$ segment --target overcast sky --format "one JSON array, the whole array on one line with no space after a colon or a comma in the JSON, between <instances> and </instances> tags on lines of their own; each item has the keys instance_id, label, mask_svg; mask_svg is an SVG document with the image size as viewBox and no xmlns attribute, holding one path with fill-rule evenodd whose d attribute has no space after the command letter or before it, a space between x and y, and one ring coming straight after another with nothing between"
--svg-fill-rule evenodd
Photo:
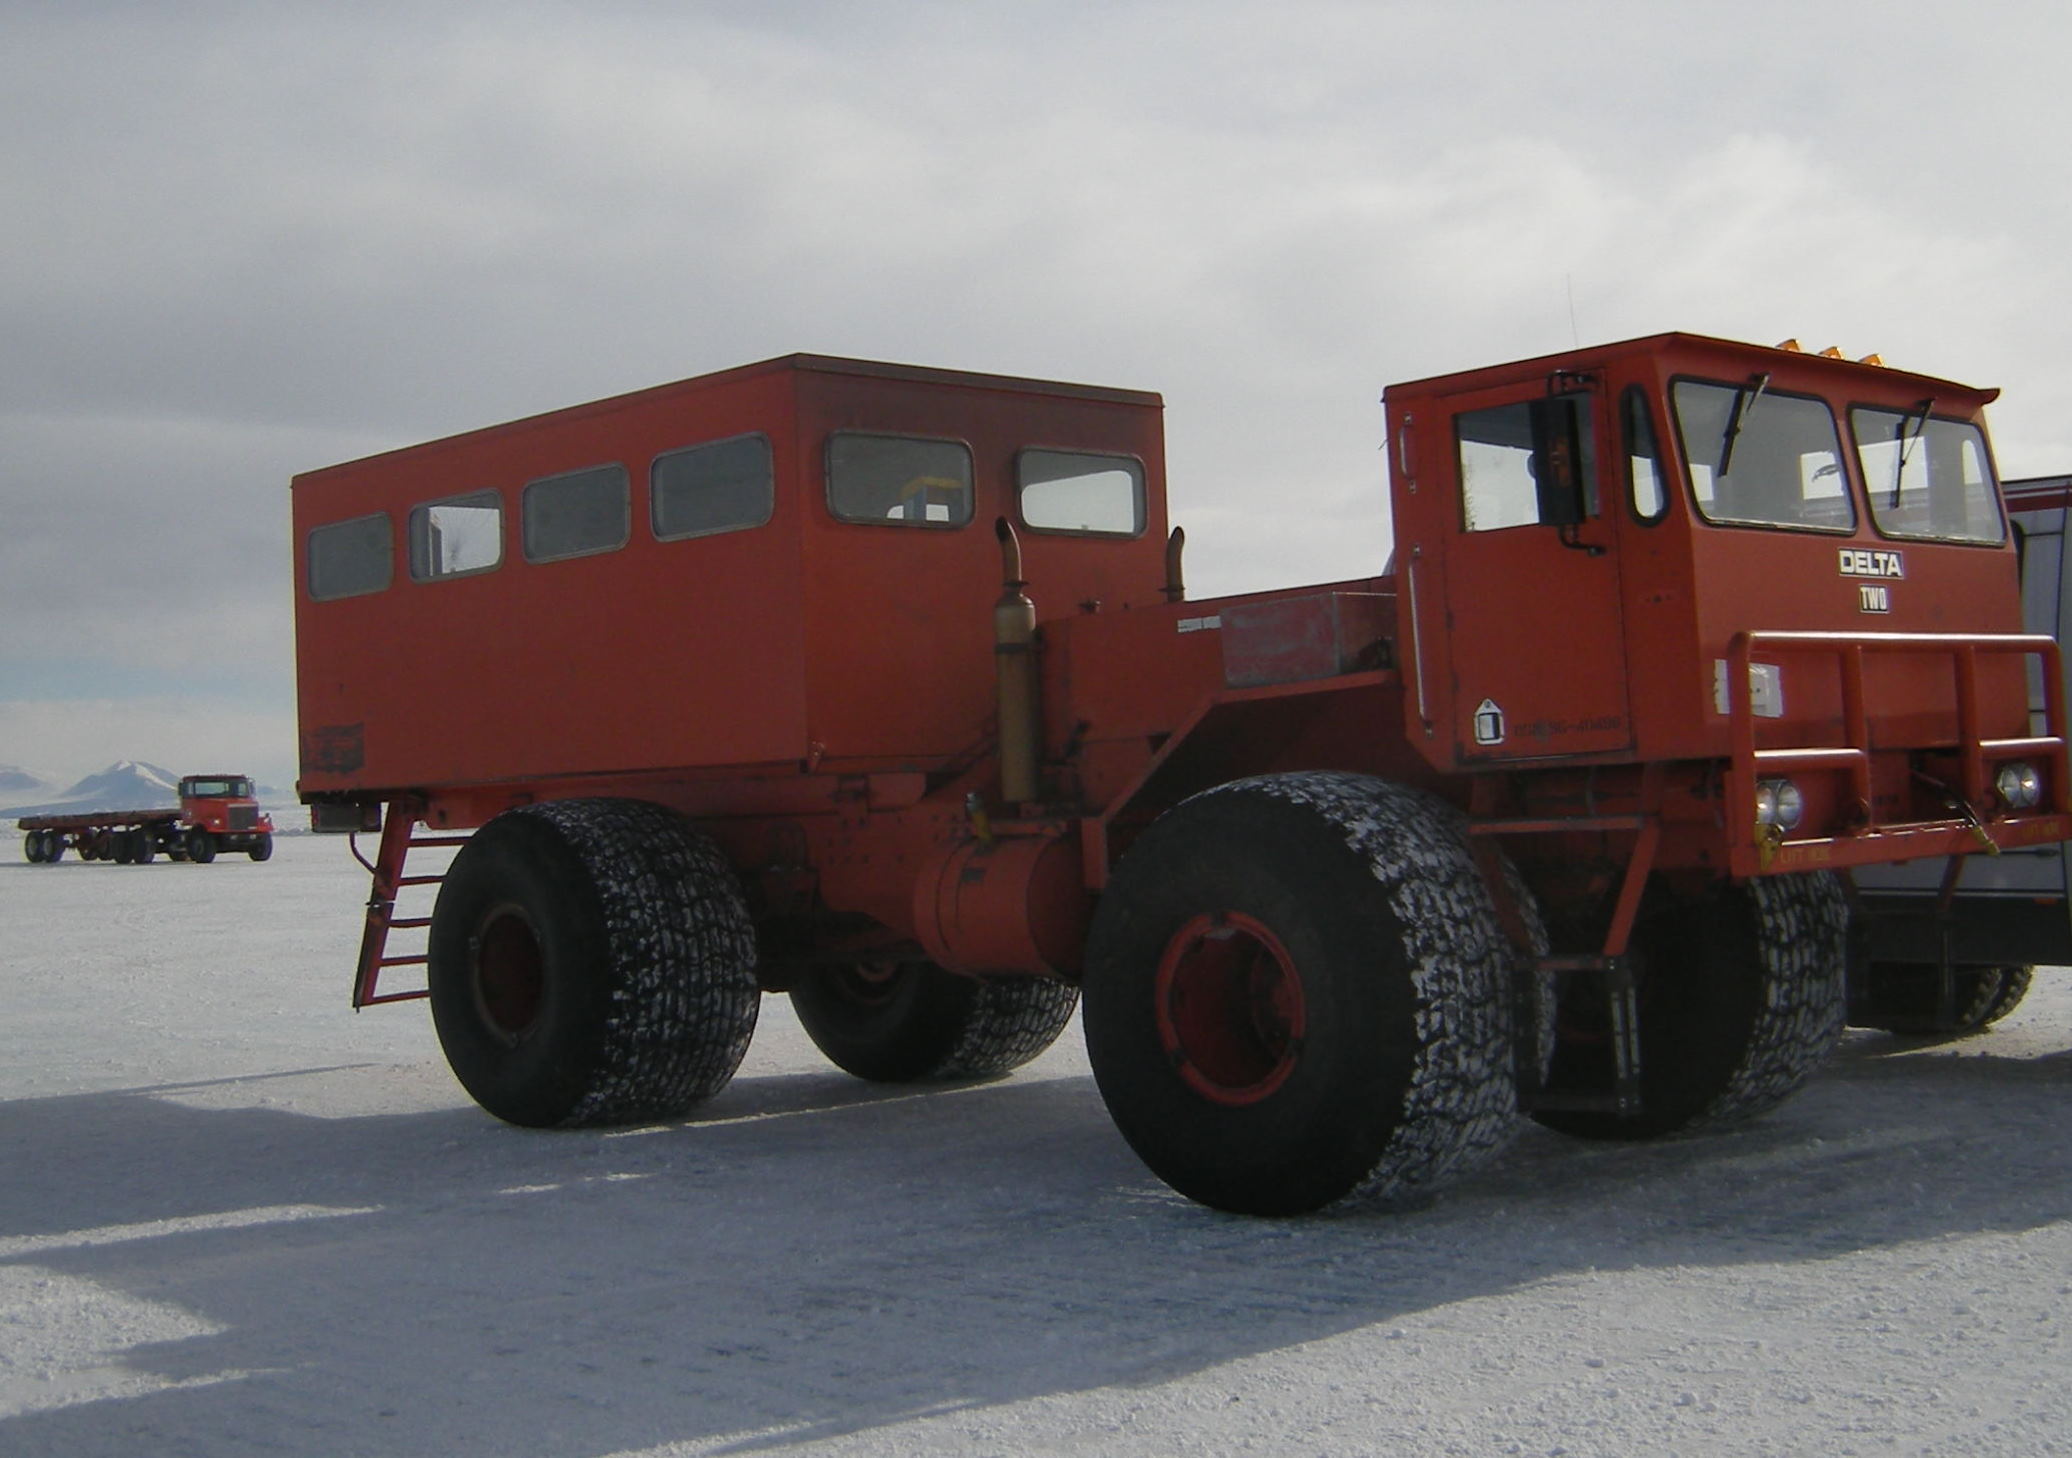
<instances>
[{"instance_id":1,"label":"overcast sky","mask_svg":"<svg viewBox=\"0 0 2072 1458\"><path fill-rule=\"evenodd\" d=\"M1667 329L1844 349L2006 392L1992 419L2005 476L2072 471L2068 131L2061 76L2072 16L2061 4L1326 3L1314 0L1069 3L225 4L0 3L0 764L74 777L122 756L292 780L294 748L287 478L299 469L801 349L1157 390L1165 394L1174 519L1189 528L1189 585L1201 594L1376 572L1389 550L1377 398L1387 382Z\"/></svg>"}]
</instances>

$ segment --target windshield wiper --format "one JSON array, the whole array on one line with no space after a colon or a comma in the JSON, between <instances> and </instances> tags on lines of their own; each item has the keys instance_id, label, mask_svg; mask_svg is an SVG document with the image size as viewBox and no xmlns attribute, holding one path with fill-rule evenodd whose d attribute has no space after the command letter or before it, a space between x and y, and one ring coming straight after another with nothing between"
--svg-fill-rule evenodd
<instances>
[{"instance_id":1,"label":"windshield wiper","mask_svg":"<svg viewBox=\"0 0 2072 1458\"><path fill-rule=\"evenodd\" d=\"M1911 414L1901 420L1897 436L1900 448L1895 469L1890 508L1896 509L1899 504L1904 472L1914 446L1922 436L1936 402L1932 396L1920 402ZM1907 436L1907 427L1911 423L1913 427L1911 436Z\"/></svg>"},{"instance_id":2,"label":"windshield wiper","mask_svg":"<svg viewBox=\"0 0 2072 1458\"><path fill-rule=\"evenodd\" d=\"M1721 452L1715 471L1715 477L1723 478L1727 475L1736 441L1746 419L1767 388L1772 376L1766 372L1754 376L1737 391L1732 409L1723 434Z\"/></svg>"}]
</instances>

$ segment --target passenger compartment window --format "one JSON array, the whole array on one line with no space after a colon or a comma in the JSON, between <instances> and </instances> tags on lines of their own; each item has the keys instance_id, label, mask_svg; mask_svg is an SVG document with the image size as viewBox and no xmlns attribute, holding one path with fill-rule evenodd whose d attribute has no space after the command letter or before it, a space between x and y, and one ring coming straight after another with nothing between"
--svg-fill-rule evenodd
<instances>
[{"instance_id":1,"label":"passenger compartment window","mask_svg":"<svg viewBox=\"0 0 2072 1458\"><path fill-rule=\"evenodd\" d=\"M1029 448L1017 456L1017 486L1022 520L1034 530L1079 534L1135 537L1143 532L1145 521L1143 466L1136 460L1124 457Z\"/></svg>"},{"instance_id":2,"label":"passenger compartment window","mask_svg":"<svg viewBox=\"0 0 2072 1458\"><path fill-rule=\"evenodd\" d=\"M629 477L623 465L609 464L536 480L525 486L522 501L522 523L525 558L534 563L609 552L625 545L630 532Z\"/></svg>"},{"instance_id":3,"label":"passenger compartment window","mask_svg":"<svg viewBox=\"0 0 2072 1458\"><path fill-rule=\"evenodd\" d=\"M770 441L762 434L751 434L669 452L655 458L650 471L651 527L657 539L672 540L752 528L770 521L774 508L774 472Z\"/></svg>"},{"instance_id":4,"label":"passenger compartment window","mask_svg":"<svg viewBox=\"0 0 2072 1458\"><path fill-rule=\"evenodd\" d=\"M969 450L959 442L894 436L841 432L830 436L826 450L829 510L839 519L850 522L948 528L968 524L973 514L973 469Z\"/></svg>"},{"instance_id":5,"label":"passenger compartment window","mask_svg":"<svg viewBox=\"0 0 2072 1458\"><path fill-rule=\"evenodd\" d=\"M385 514L376 514L313 528L309 534L307 558L308 592L313 600L324 601L382 592L390 586L393 574L392 544L389 520Z\"/></svg>"},{"instance_id":6,"label":"passenger compartment window","mask_svg":"<svg viewBox=\"0 0 2072 1458\"><path fill-rule=\"evenodd\" d=\"M1698 509L1706 520L1721 524L1769 526L1804 530L1852 532L1856 520L1832 413L1823 401L1768 390L1768 375L1757 375L1740 386L1687 380L1677 382L1672 390L1677 426Z\"/></svg>"},{"instance_id":7,"label":"passenger compartment window","mask_svg":"<svg viewBox=\"0 0 2072 1458\"><path fill-rule=\"evenodd\" d=\"M1895 537L1996 545L2003 541L2003 529L1989 457L1982 432L1969 422L1933 417L1931 401L1912 412L1862 407L1852 410L1850 417L1875 524L1882 533Z\"/></svg>"},{"instance_id":8,"label":"passenger compartment window","mask_svg":"<svg viewBox=\"0 0 2072 1458\"><path fill-rule=\"evenodd\" d=\"M410 569L413 580L425 581L491 571L501 563L503 554L502 507L498 492L488 490L418 506L411 512L409 530Z\"/></svg>"}]
</instances>

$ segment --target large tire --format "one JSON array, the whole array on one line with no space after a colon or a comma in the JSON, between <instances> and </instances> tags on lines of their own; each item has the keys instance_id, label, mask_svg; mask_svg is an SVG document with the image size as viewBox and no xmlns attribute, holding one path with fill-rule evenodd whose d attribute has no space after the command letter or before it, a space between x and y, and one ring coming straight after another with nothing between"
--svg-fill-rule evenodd
<instances>
[{"instance_id":1,"label":"large tire","mask_svg":"<svg viewBox=\"0 0 2072 1458\"><path fill-rule=\"evenodd\" d=\"M134 864L149 864L156 860L157 846L153 832L148 828L137 828L131 832L131 859Z\"/></svg>"},{"instance_id":2,"label":"large tire","mask_svg":"<svg viewBox=\"0 0 2072 1458\"><path fill-rule=\"evenodd\" d=\"M43 851L43 861L47 864L54 864L62 860L66 850L66 841L63 831L52 830L45 832Z\"/></svg>"},{"instance_id":3,"label":"large tire","mask_svg":"<svg viewBox=\"0 0 2072 1458\"><path fill-rule=\"evenodd\" d=\"M436 901L430 934L428 980L436 1029L450 1065L465 1089L489 1112L512 1123L535 1127L599 1125L677 1116L726 1086L749 1045L759 1005L755 935L734 870L712 842L667 808L629 800L574 800L525 806L492 819L456 854Z\"/></svg>"},{"instance_id":4,"label":"large tire","mask_svg":"<svg viewBox=\"0 0 2072 1458\"><path fill-rule=\"evenodd\" d=\"M2034 968L2030 966L2011 965L2000 968L2001 978L1999 991L1981 1017L1977 1025L1979 1031L1998 1022L2018 1007L2032 986Z\"/></svg>"},{"instance_id":5,"label":"large tire","mask_svg":"<svg viewBox=\"0 0 2072 1458\"><path fill-rule=\"evenodd\" d=\"M866 1080L893 1082L993 1077L1013 1071L1048 1049L1069 1023L1077 1004L1078 990L1069 984L1043 978L976 978L953 975L928 962L815 969L790 992L794 1009L808 1036L837 1067Z\"/></svg>"},{"instance_id":6,"label":"large tire","mask_svg":"<svg viewBox=\"0 0 2072 1458\"><path fill-rule=\"evenodd\" d=\"M41 864L47 859L44 849L45 837L43 832L31 830L25 835L23 849L24 858L31 864Z\"/></svg>"},{"instance_id":7,"label":"large tire","mask_svg":"<svg viewBox=\"0 0 2072 1458\"><path fill-rule=\"evenodd\" d=\"M1089 942L1082 1021L1096 1081L1121 1133L1153 1172L1183 1195L1228 1211L1273 1215L1399 1200L1432 1187L1498 1149L1516 1125L1511 1002L1520 953L1507 940L1468 846L1463 817L1431 796L1359 775L1322 772L1242 779L1189 799L1155 822L1121 861L1099 906Z\"/></svg>"},{"instance_id":8,"label":"large tire","mask_svg":"<svg viewBox=\"0 0 2072 1458\"><path fill-rule=\"evenodd\" d=\"M209 864L215 859L217 852L216 838L205 827L195 826L189 830L186 841L186 847L189 860L197 864Z\"/></svg>"},{"instance_id":9,"label":"large tire","mask_svg":"<svg viewBox=\"0 0 2072 1458\"><path fill-rule=\"evenodd\" d=\"M1733 1123L1762 1113L1789 1098L1832 1051L1843 1030L1849 911L1842 891L1832 874L1810 873L1763 878L1684 900L1652 887L1631 945L1637 991L1641 1102L1637 1117L1598 1111L1541 1109L1533 1116L1548 1127L1591 1139L1643 1139ZM1565 989L1550 1088L1611 1091L1610 1045L1601 1021L1606 998L1590 978L1574 977Z\"/></svg>"},{"instance_id":10,"label":"large tire","mask_svg":"<svg viewBox=\"0 0 2072 1458\"><path fill-rule=\"evenodd\" d=\"M269 860L273 852L273 840L270 834L262 834L246 849L251 862L263 862Z\"/></svg>"},{"instance_id":11,"label":"large tire","mask_svg":"<svg viewBox=\"0 0 2072 1458\"><path fill-rule=\"evenodd\" d=\"M2013 1010L2028 992L2032 969L2020 966L1972 965L1953 968L1953 997L1945 1010L1940 968L1926 963L1873 962L1866 965L1851 986L1849 1021L1856 1026L1899 1034L1936 1037L1958 1037L1981 1031Z\"/></svg>"}]
</instances>

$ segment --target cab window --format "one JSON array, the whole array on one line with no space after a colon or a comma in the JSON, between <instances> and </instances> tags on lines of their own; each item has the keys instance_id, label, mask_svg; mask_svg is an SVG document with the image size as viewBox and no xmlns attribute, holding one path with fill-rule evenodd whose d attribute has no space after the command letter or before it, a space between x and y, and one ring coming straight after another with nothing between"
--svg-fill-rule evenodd
<instances>
[{"instance_id":1,"label":"cab window","mask_svg":"<svg viewBox=\"0 0 2072 1458\"><path fill-rule=\"evenodd\" d=\"M1850 411L1850 419L1874 521L1879 531L1891 537L1997 545L2004 540L1998 497L1984 435L1973 423L1932 416L1932 403L1926 402L1914 413L1862 406Z\"/></svg>"},{"instance_id":2,"label":"cab window","mask_svg":"<svg viewBox=\"0 0 2072 1458\"><path fill-rule=\"evenodd\" d=\"M1678 432L1698 511L1708 522L1847 533L1853 531L1856 519L1833 416L1825 401L1769 390L1767 374L1737 385L1681 379L1671 387Z\"/></svg>"},{"instance_id":3,"label":"cab window","mask_svg":"<svg viewBox=\"0 0 2072 1458\"><path fill-rule=\"evenodd\" d=\"M1634 518L1645 523L1658 522L1666 512L1667 496L1659 450L1645 391L1630 386L1622 397L1621 413L1627 468L1626 474L1629 505Z\"/></svg>"},{"instance_id":4,"label":"cab window","mask_svg":"<svg viewBox=\"0 0 2072 1458\"><path fill-rule=\"evenodd\" d=\"M1595 452L1588 395L1572 394L1536 398L1459 414L1454 418L1463 530L1481 532L1535 524L1569 525L1581 520L1591 506L1590 489L1595 470Z\"/></svg>"}]
</instances>

